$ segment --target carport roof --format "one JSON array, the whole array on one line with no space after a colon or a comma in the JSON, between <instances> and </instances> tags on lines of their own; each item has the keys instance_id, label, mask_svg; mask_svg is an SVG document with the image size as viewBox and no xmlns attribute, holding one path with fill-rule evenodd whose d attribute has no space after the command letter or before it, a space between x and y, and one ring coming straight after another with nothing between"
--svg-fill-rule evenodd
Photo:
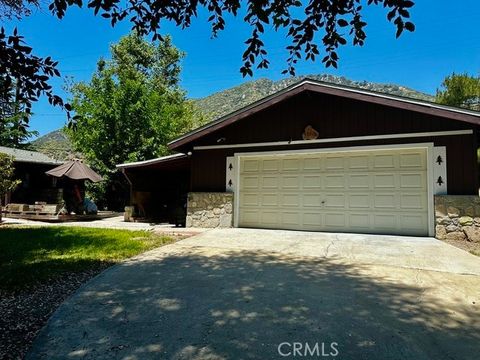
<instances>
[{"instance_id":1,"label":"carport roof","mask_svg":"<svg viewBox=\"0 0 480 360\"><path fill-rule=\"evenodd\" d=\"M135 162L120 164L116 165L117 168L124 169L146 167L159 164L171 164L180 160L188 159L188 156L182 153L178 153L176 154L170 155L157 158L143 161Z\"/></svg>"},{"instance_id":2,"label":"carport roof","mask_svg":"<svg viewBox=\"0 0 480 360\"><path fill-rule=\"evenodd\" d=\"M245 107L222 117L192 131L174 140L168 144L170 149L177 149L191 142L240 120L279 102L305 91L309 91L343 97L371 103L377 104L443 117L476 125L480 125L480 112L465 109L442 105L435 103L397 96L350 87L312 80L307 78L300 81L276 93L264 98Z\"/></svg>"}]
</instances>

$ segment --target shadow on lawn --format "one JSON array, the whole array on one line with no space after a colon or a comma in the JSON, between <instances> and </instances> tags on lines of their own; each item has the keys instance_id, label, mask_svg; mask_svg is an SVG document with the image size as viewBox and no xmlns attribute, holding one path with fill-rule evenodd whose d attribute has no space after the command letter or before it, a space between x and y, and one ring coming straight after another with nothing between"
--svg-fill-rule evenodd
<instances>
[{"instance_id":1,"label":"shadow on lawn","mask_svg":"<svg viewBox=\"0 0 480 360\"><path fill-rule=\"evenodd\" d=\"M324 343L338 342L338 359L477 359L480 349L480 323L478 307L468 304L459 296L456 303L425 295L425 288L405 285L368 272L368 267L343 264L333 259L313 259L279 257L257 252L228 252L215 256L207 256L191 253L124 264L98 277L62 306L38 338L30 355L31 359L45 358L188 359L269 359L281 358L276 349L281 342ZM286 345L283 351L293 350Z\"/></svg>"}]
</instances>

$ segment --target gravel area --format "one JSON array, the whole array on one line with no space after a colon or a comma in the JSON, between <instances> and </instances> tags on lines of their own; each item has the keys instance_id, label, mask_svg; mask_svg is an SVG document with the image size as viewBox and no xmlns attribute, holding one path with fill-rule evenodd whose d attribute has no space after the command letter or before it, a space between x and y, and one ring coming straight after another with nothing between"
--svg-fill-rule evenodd
<instances>
[{"instance_id":1,"label":"gravel area","mask_svg":"<svg viewBox=\"0 0 480 360\"><path fill-rule=\"evenodd\" d=\"M51 281L34 285L19 291L9 291L0 289L0 359L23 359L40 329L44 326L51 315L63 301L84 283L108 267L112 265L111 263L97 264L94 268L79 272L62 274Z\"/></svg>"},{"instance_id":2,"label":"gravel area","mask_svg":"<svg viewBox=\"0 0 480 360\"><path fill-rule=\"evenodd\" d=\"M480 256L480 243L470 242L471 241L453 240L448 240L444 239L446 240L441 240L451 245L471 253L477 256Z\"/></svg>"}]
</instances>

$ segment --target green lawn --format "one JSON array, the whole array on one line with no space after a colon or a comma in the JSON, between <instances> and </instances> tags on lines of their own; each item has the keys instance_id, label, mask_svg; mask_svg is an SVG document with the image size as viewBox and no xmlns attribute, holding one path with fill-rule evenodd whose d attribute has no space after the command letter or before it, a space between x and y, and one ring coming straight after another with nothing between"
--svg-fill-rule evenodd
<instances>
[{"instance_id":1,"label":"green lawn","mask_svg":"<svg viewBox=\"0 0 480 360\"><path fill-rule=\"evenodd\" d=\"M172 241L172 238L157 235L144 231L135 231L70 227L13 228L9 227L0 228L0 288L7 289L17 289L41 281L47 280L66 272L74 272L115 263L119 261Z\"/></svg>"}]
</instances>

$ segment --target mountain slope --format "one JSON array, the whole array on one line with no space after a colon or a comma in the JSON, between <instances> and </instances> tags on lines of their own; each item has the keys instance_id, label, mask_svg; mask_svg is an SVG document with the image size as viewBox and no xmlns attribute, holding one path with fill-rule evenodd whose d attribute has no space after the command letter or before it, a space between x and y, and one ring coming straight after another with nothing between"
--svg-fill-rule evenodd
<instances>
[{"instance_id":1,"label":"mountain slope","mask_svg":"<svg viewBox=\"0 0 480 360\"><path fill-rule=\"evenodd\" d=\"M72 144L62 129L58 129L38 138L31 142L31 147L36 151L44 153L56 159L61 160L66 160L77 155L79 155L74 152Z\"/></svg>"},{"instance_id":2,"label":"mountain slope","mask_svg":"<svg viewBox=\"0 0 480 360\"><path fill-rule=\"evenodd\" d=\"M309 75L298 77L293 77L277 81L273 81L268 79L261 79L247 82L238 86L222 91L218 92L206 97L196 100L197 105L208 121L215 119L248 105L262 98L272 94L289 86L297 82L306 77L311 79L340 85L353 87L367 90L405 97L428 101L434 101L434 97L430 95L405 87L394 84L389 84L375 83L364 81L360 82L337 76L320 74L322 75Z\"/></svg>"},{"instance_id":3,"label":"mountain slope","mask_svg":"<svg viewBox=\"0 0 480 360\"><path fill-rule=\"evenodd\" d=\"M394 84L387 84L375 83L364 81L360 82L337 76L320 74L322 75L310 75L298 77L293 77L277 81L273 81L268 79L262 79L246 82L238 86L222 91L218 92L206 97L194 100L199 109L204 115L205 123L239 109L287 87L297 82L306 77L316 80L341 85L353 87L405 97L429 101L434 101L434 97L430 95L405 87ZM60 129L42 136L31 143L32 147L36 150L47 154L57 159L64 160L70 157L79 155L74 153L71 142L61 129Z\"/></svg>"}]
</instances>

